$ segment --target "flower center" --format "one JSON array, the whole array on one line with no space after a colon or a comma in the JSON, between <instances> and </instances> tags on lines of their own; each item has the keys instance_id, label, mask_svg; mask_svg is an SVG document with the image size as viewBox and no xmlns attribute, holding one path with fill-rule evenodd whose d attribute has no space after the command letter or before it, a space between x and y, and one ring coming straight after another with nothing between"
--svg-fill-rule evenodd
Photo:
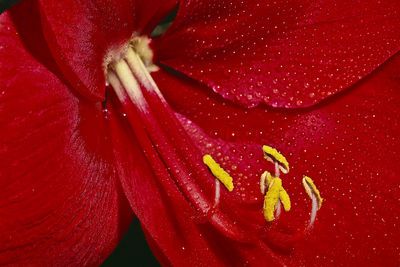
<instances>
[{"instance_id":1,"label":"flower center","mask_svg":"<svg viewBox=\"0 0 400 267\"><path fill-rule=\"evenodd\" d=\"M149 72L158 70L157 66L153 64L153 53L150 47L150 39L146 37L135 37L131 42L123 58L110 64L107 70L107 80L114 90L127 116L126 117L154 173L159 179L166 192L170 190L172 180L186 199L217 229L228 237L241 242L248 242L255 239L262 239L261 235L249 235L247 230L237 225L233 219L219 208L221 182L229 192L235 190L235 179L226 171L208 154L204 155L191 139L174 112L168 104ZM279 173L287 174L289 170L289 164L285 157L272 147L262 146L265 159L273 163L275 167L275 175L265 172L261 175L260 190L264 197L264 205L260 211L268 222L278 219L281 212L281 204L286 212L291 208L290 198L283 186ZM286 238L286 240L293 241L300 239L312 228L317 212L321 205L322 199L313 181L308 177L304 177L303 184L312 201L312 208L310 221L308 227L303 231ZM204 177L210 177L210 172L215 178L215 186L205 183Z\"/></svg>"},{"instance_id":2,"label":"flower center","mask_svg":"<svg viewBox=\"0 0 400 267\"><path fill-rule=\"evenodd\" d=\"M150 47L151 39L146 36L142 36L140 37L136 37L131 40L131 45L133 49L137 54L147 69L150 73L159 69L159 67L153 63L154 54L152 49Z\"/></svg>"}]
</instances>

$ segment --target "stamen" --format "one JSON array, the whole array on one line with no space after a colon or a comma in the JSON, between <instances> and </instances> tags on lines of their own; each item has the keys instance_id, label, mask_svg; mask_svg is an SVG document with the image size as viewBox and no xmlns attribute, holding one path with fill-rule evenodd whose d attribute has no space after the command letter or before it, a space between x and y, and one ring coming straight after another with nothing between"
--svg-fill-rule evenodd
<instances>
[{"instance_id":1,"label":"stamen","mask_svg":"<svg viewBox=\"0 0 400 267\"><path fill-rule=\"evenodd\" d=\"M281 179L277 177L273 177L268 171L266 171L261 175L260 184L260 190L263 195L265 195L265 199L266 201L267 195L265 194L266 192L266 188L269 187L267 194L271 190L272 184L273 183L278 179L280 180L280 184L281 184L279 191L278 199L277 199L276 203L270 204L274 207L274 211L276 211L275 217L279 217L279 216L281 212L281 206L282 204L285 211L289 211L291 209L291 205L290 198L288 194L282 185ZM266 207L266 204L264 200L264 211Z\"/></svg>"},{"instance_id":2,"label":"stamen","mask_svg":"<svg viewBox=\"0 0 400 267\"><path fill-rule=\"evenodd\" d=\"M263 209L263 213L266 220L269 222L273 221L275 218L274 214L278 200L279 200L280 191L282 186L282 182L280 178L274 178L269 187L268 191L265 196Z\"/></svg>"},{"instance_id":3,"label":"stamen","mask_svg":"<svg viewBox=\"0 0 400 267\"><path fill-rule=\"evenodd\" d=\"M304 238L312 229L316 219L317 212L321 206L322 200L323 200L320 196L319 192L311 178L305 176L303 179L303 184L305 188L307 193L312 200L312 208L310 214L310 218L309 222L306 227L302 230L296 233L291 235L283 234L276 234L269 235L267 234L269 241L278 246L282 246L282 240L290 247L293 243L299 240ZM273 220L273 205L276 200L276 190L279 190L277 185L270 194L275 198L273 200L271 196L271 198L267 200L267 196L269 193L268 191L264 202L264 215L267 221ZM281 187L279 194L279 198L284 207L284 209L288 211L290 208L290 200L288 195L286 191ZM281 180L278 178L273 178L272 185L276 183L277 180L281 185ZM271 201L271 203L266 203L267 201ZM262 176L266 176L265 172ZM276 207L277 213L278 215L278 211ZM274 243L277 241L279 243Z\"/></svg>"},{"instance_id":4,"label":"stamen","mask_svg":"<svg viewBox=\"0 0 400 267\"><path fill-rule=\"evenodd\" d=\"M263 145L264 158L273 163L279 162L279 169L285 174L289 172L289 164L285 157L276 150L276 149L269 146Z\"/></svg>"},{"instance_id":5,"label":"stamen","mask_svg":"<svg viewBox=\"0 0 400 267\"><path fill-rule=\"evenodd\" d=\"M230 191L232 191L234 187L233 182L233 178L222 168L221 168L219 164L215 162L215 160L209 155L207 154L203 156L203 162L207 165L214 176L223 184L224 184L226 188Z\"/></svg>"},{"instance_id":6,"label":"stamen","mask_svg":"<svg viewBox=\"0 0 400 267\"><path fill-rule=\"evenodd\" d=\"M306 192L311 199L314 200L313 198L316 198L314 199L318 200L318 209L320 209L321 208L323 199L322 198L319 191L316 187L313 181L310 177L306 176L305 176L302 181L303 183L304 189L305 187Z\"/></svg>"},{"instance_id":7,"label":"stamen","mask_svg":"<svg viewBox=\"0 0 400 267\"><path fill-rule=\"evenodd\" d=\"M321 208L323 199L321 198L319 190L316 187L313 181L310 177L306 176L305 176L302 181L307 194L311 198L312 202L312 207L310 215L310 220L309 224L306 229L306 231L308 231L312 228L316 218L317 212L320 208Z\"/></svg>"}]
</instances>

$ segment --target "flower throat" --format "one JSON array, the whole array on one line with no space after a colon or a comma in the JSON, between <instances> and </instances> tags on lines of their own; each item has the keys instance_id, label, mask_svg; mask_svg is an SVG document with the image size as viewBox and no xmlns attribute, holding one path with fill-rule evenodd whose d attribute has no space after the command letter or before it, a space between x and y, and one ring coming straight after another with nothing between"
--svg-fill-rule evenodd
<instances>
[{"instance_id":1,"label":"flower throat","mask_svg":"<svg viewBox=\"0 0 400 267\"><path fill-rule=\"evenodd\" d=\"M201 153L193 143L175 114L166 101L149 73L155 66L151 63L152 53L146 37L138 37L132 41L123 58L110 64L107 70L107 78L124 110L128 121L155 175L160 178L161 184L167 191L172 180L186 199L217 229L228 237L238 241L247 242L251 241L245 230L236 225L232 219L218 209L214 208L214 201L211 202L197 182L199 176L206 177L210 175L208 168L202 163L201 158L197 161L192 154L201 155Z\"/></svg>"},{"instance_id":2,"label":"flower throat","mask_svg":"<svg viewBox=\"0 0 400 267\"><path fill-rule=\"evenodd\" d=\"M224 235L240 242L251 242L262 238L263 234L249 235L248 231L237 225L233 219L228 215L219 209L221 183L229 192L234 190L234 179L209 154L203 155L191 139L174 112L168 104L151 76L150 72L159 70L157 65L153 64L153 53L149 46L151 40L146 37L135 37L131 42L123 58L110 64L107 70L107 80L114 90L126 114L127 119L155 175L160 178L161 184L167 191L172 180L186 199L199 211L202 216ZM286 175L289 171L289 164L284 156L275 149L268 146L262 146L264 158L275 165L275 175L265 172L260 175L260 190L264 198L264 203L259 212L263 215L267 223L279 219L282 205L285 211L289 211L291 207L289 195L283 187L280 172ZM304 230L284 238L289 243L297 241L306 235L311 229L316 218L317 210L321 207L322 199L311 178L303 177L303 185L312 202L309 224ZM214 192L214 198L210 200L210 195L205 193L207 189L202 188L198 182L200 177L210 177L211 173L215 179ZM263 236L268 239L269 233Z\"/></svg>"}]
</instances>

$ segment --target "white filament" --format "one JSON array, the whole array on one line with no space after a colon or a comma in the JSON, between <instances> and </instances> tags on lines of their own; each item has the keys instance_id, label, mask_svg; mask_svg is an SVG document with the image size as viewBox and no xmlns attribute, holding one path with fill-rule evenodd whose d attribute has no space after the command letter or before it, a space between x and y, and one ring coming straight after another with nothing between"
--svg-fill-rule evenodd
<instances>
[{"instance_id":1,"label":"white filament","mask_svg":"<svg viewBox=\"0 0 400 267\"><path fill-rule=\"evenodd\" d=\"M281 202L279 198L278 199L276 206L275 218L276 220L279 219L281 212ZM275 177L279 178L280 174L279 164L276 160L275 162Z\"/></svg>"},{"instance_id":2,"label":"white filament","mask_svg":"<svg viewBox=\"0 0 400 267\"><path fill-rule=\"evenodd\" d=\"M277 162L275 162L275 177L279 178L280 174L279 163Z\"/></svg>"},{"instance_id":3,"label":"white filament","mask_svg":"<svg viewBox=\"0 0 400 267\"><path fill-rule=\"evenodd\" d=\"M277 220L280 216L281 212L281 207L282 205L280 200L279 198L276 204L276 210L275 217Z\"/></svg>"},{"instance_id":4,"label":"white filament","mask_svg":"<svg viewBox=\"0 0 400 267\"><path fill-rule=\"evenodd\" d=\"M316 218L317 212L319 205L318 207L319 203L318 205L318 199L314 193L312 195L312 208L310 216L310 222L308 227L312 227L314 223Z\"/></svg>"},{"instance_id":5,"label":"white filament","mask_svg":"<svg viewBox=\"0 0 400 267\"><path fill-rule=\"evenodd\" d=\"M215 208L219 205L220 197L220 181L217 179L215 179L215 188L214 203L213 208Z\"/></svg>"}]
</instances>

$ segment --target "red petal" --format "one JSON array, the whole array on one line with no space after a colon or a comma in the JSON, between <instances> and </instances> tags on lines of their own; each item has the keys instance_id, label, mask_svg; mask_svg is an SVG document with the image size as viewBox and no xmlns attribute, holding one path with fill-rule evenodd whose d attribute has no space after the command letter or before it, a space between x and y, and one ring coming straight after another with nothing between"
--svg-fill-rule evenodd
<instances>
[{"instance_id":1,"label":"red petal","mask_svg":"<svg viewBox=\"0 0 400 267\"><path fill-rule=\"evenodd\" d=\"M115 134L112 139L116 148L116 157L118 161L123 187L135 213L140 220L144 228L150 233L151 239L157 240L157 244L162 252L155 256L166 255L166 259L163 263L172 263L177 266L182 266L196 260L202 260L210 266L216 266L219 260L207 250L208 246L206 240L201 236L198 228L195 224L188 222L188 217L194 214L192 209L173 184L168 189L169 194L153 176L151 167L150 167L133 135L123 134L125 132L118 129L118 124L115 124Z\"/></svg>"},{"instance_id":2,"label":"red petal","mask_svg":"<svg viewBox=\"0 0 400 267\"><path fill-rule=\"evenodd\" d=\"M256 246L250 245L244 245L230 240L214 229L201 214L190 205L171 178L173 170L170 175L155 177L154 174L161 170L149 163L153 160L145 157L145 152L154 148L148 147L143 147L143 143L139 144L130 129L129 122L123 121L113 124L113 137L115 152L124 189L136 214L140 220L145 231L147 239L153 251L161 263L166 266L182 266L186 265L197 266L232 266L240 263L241 257L248 259L260 255L259 259L266 259L271 260L269 254L261 255L264 250ZM247 256L245 251L250 249L251 253ZM125 124L123 131L118 128Z\"/></svg>"},{"instance_id":3,"label":"red petal","mask_svg":"<svg viewBox=\"0 0 400 267\"><path fill-rule=\"evenodd\" d=\"M23 265L32 265L79 266L100 264L116 245L132 218L132 214L121 191L113 164L112 151L107 144L108 135L106 129L106 122L100 105L89 104L76 98L66 85L48 70L56 67L40 31L39 14L35 12L30 1L24 1L0 17L0 69L0 109L1 113L0 124L0 191L0 264ZM16 21L16 26L12 23L11 18Z\"/></svg>"},{"instance_id":4,"label":"red petal","mask_svg":"<svg viewBox=\"0 0 400 267\"><path fill-rule=\"evenodd\" d=\"M183 1L174 24L168 32L155 43L159 61L207 85L224 97L247 106L254 106L261 102L277 107L307 107L345 89L367 75L400 49L400 2L395 0L381 1L307 1L289 0L285 1L243 1L239 2L225 1Z\"/></svg>"},{"instance_id":5,"label":"red petal","mask_svg":"<svg viewBox=\"0 0 400 267\"><path fill-rule=\"evenodd\" d=\"M57 62L66 77L81 94L96 100L103 100L105 91L105 71L106 65L113 58L117 58L127 44L134 31L134 4L132 0L110 1L99 0L85 1L77 1L73 0L63 1L40 0L42 22L46 39Z\"/></svg>"},{"instance_id":6,"label":"red petal","mask_svg":"<svg viewBox=\"0 0 400 267\"><path fill-rule=\"evenodd\" d=\"M275 109L263 106L250 111L238 107L209 92L207 88L191 80L159 72L153 75L173 109L181 113L180 118L187 132L203 153L210 153L234 178L235 190L230 193L222 189L221 200L221 209L229 216L234 218L238 225L255 225L246 229L250 235L252 230L267 224L261 216L262 196L259 192L259 181L262 171L270 169L270 163L263 159L261 148L263 144L274 146L286 156L291 166L290 173L282 176L283 183L292 200L292 210L281 215L279 220L268 229L265 241L279 260L290 265L306 265L310 263L321 266L332 265L399 265L398 251L400 235L397 229L397 215L400 211L399 203L400 191L398 185L400 173L399 159L400 143L400 81L399 77L400 55L396 55L393 59L372 75L356 85L349 90L311 108L300 110ZM304 228L308 220L311 204L301 184L303 174L312 177L325 200L318 214L316 223L308 236L293 245L294 250L283 250L291 235ZM220 257L232 254L230 247L240 248L235 260L239 265L257 255L254 247L249 247L247 251L232 240L215 238L216 245L208 248ZM201 233L204 237L214 232L206 226ZM215 250L215 247L229 247L228 251ZM194 220L187 218L187 224L197 224ZM209 179L208 188L213 188L213 180ZM164 194L173 195L167 189ZM265 265L262 259L257 263Z\"/></svg>"},{"instance_id":7,"label":"red petal","mask_svg":"<svg viewBox=\"0 0 400 267\"><path fill-rule=\"evenodd\" d=\"M160 259L164 263L168 263L179 266L188 262L195 265L218 266L222 264L230 265L246 253L238 248L245 247L247 251L249 246L235 242L226 246L220 246L220 242L224 240L229 244L229 237L242 242L254 237L254 235L245 236L245 231L238 228L230 218L217 209L213 209L209 191L214 192L214 179L205 166L201 162L201 156L196 147L190 146L191 140L184 139L186 134L167 106L158 99L158 95L142 86L143 92L143 105L135 106L126 99L121 86L111 73L110 82L116 91L126 113L121 122L113 124L113 141L122 184L134 211L148 232L149 239L157 241L156 255L166 254L166 258ZM253 253L249 253L246 258L254 257L258 254L265 254L265 249L256 245ZM230 250L235 256L225 255L221 252ZM271 258L271 254L266 254L262 257ZM110 100L115 99L110 91ZM119 130L120 125L124 125L124 130ZM141 80L143 86L148 82ZM211 178L212 186L208 186Z\"/></svg>"}]
</instances>

